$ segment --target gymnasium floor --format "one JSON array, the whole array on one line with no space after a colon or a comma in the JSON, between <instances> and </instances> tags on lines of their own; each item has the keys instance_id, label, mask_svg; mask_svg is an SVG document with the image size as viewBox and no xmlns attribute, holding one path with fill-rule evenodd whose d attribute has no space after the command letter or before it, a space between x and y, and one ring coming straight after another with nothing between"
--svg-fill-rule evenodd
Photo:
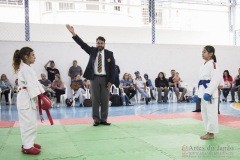
<instances>
[{"instance_id":1,"label":"gymnasium floor","mask_svg":"<svg viewBox=\"0 0 240 160\"><path fill-rule=\"evenodd\" d=\"M0 160L49 160L53 159L78 160L169 160L177 160L182 159L191 160L206 159L210 160L219 159L223 159L240 160L240 111L233 109L229 103L221 103L219 119L220 127L220 133L215 135L215 140L200 140L199 136L205 134L203 127L203 123L201 120L201 113L190 112L195 109L195 103L179 103L157 104L153 102L146 106L143 102L132 106L114 107L110 107L108 121L113 124L110 126L100 126L92 127L91 111L91 107L74 107L68 108L63 105L59 108L52 108L51 111L55 125L50 126L46 117L44 123L39 122L38 133L36 142L42 145L41 154L36 156L22 154L20 151L21 143L16 105L11 105L7 106L2 103L0 113L1 118L0 125Z\"/></svg>"}]
</instances>

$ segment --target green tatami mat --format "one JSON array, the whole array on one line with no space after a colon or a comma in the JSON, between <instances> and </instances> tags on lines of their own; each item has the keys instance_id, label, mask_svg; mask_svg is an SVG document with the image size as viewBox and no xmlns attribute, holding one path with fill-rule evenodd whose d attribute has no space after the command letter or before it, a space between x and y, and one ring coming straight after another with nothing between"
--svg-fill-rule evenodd
<instances>
[{"instance_id":1,"label":"green tatami mat","mask_svg":"<svg viewBox=\"0 0 240 160\"><path fill-rule=\"evenodd\" d=\"M181 119L147 120L122 122L115 122L110 126L101 126L93 127L92 124L66 125L44 126L39 126L36 142L42 145L42 152L38 155L26 155L21 153L21 141L19 128L0 128L0 160L58 160L62 159L69 160L179 160L183 159L188 160L226 160L240 160L240 129L236 129L220 125L220 133L215 135L215 139L211 140L201 140L199 137L205 133L203 126L203 122L189 118L183 118Z\"/></svg>"}]
</instances>

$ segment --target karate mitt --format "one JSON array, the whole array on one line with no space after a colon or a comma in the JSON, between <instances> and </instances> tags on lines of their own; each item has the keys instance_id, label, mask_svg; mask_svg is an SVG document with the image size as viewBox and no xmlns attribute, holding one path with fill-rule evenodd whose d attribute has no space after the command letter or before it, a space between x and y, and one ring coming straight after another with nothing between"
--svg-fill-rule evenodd
<instances>
[{"instance_id":1,"label":"karate mitt","mask_svg":"<svg viewBox=\"0 0 240 160\"><path fill-rule=\"evenodd\" d=\"M193 102L197 103L198 101L199 103L199 97L196 95L194 95L193 98Z\"/></svg>"},{"instance_id":2,"label":"karate mitt","mask_svg":"<svg viewBox=\"0 0 240 160\"><path fill-rule=\"evenodd\" d=\"M211 95L207 93L205 93L203 97L204 100L207 101L211 102Z\"/></svg>"},{"instance_id":3,"label":"karate mitt","mask_svg":"<svg viewBox=\"0 0 240 160\"><path fill-rule=\"evenodd\" d=\"M51 101L46 95L42 94L40 94L39 97L41 101L41 107L43 110L47 110L52 106L52 102Z\"/></svg>"}]
</instances>

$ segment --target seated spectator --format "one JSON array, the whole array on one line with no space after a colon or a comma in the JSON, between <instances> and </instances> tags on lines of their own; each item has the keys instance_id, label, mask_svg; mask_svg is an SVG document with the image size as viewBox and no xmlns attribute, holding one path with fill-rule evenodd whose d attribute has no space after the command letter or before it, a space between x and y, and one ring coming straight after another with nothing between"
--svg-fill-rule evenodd
<instances>
[{"instance_id":1,"label":"seated spectator","mask_svg":"<svg viewBox=\"0 0 240 160\"><path fill-rule=\"evenodd\" d=\"M85 89L90 89L90 80L84 79L83 84Z\"/></svg>"},{"instance_id":2,"label":"seated spectator","mask_svg":"<svg viewBox=\"0 0 240 160\"><path fill-rule=\"evenodd\" d=\"M240 103L240 67L238 70L238 74L235 78L234 80L234 84L231 90L231 94L232 100L229 102L231 103L235 102L235 93L237 90L238 94L238 103Z\"/></svg>"},{"instance_id":3,"label":"seated spectator","mask_svg":"<svg viewBox=\"0 0 240 160\"><path fill-rule=\"evenodd\" d=\"M231 75L230 75L228 70L225 70L223 73L223 78L224 82L222 90L224 99L222 99L223 103L224 101L227 102L227 97L232 87L233 81L233 79Z\"/></svg>"},{"instance_id":4,"label":"seated spectator","mask_svg":"<svg viewBox=\"0 0 240 160\"><path fill-rule=\"evenodd\" d=\"M57 74L61 75L60 74L60 73L58 69L56 67L55 69L55 64L53 60L49 60L44 66L44 67L47 71L48 75L48 79L52 82L54 81L56 73ZM50 67L47 67L49 63L50 63Z\"/></svg>"},{"instance_id":5,"label":"seated spectator","mask_svg":"<svg viewBox=\"0 0 240 160\"><path fill-rule=\"evenodd\" d=\"M18 93L20 89L18 83L18 79L16 79L15 82L15 84L13 88L13 92L12 103L16 103L17 97L17 93Z\"/></svg>"},{"instance_id":6,"label":"seated spectator","mask_svg":"<svg viewBox=\"0 0 240 160\"><path fill-rule=\"evenodd\" d=\"M71 85L70 85L73 90L74 90L74 94L75 98L78 98L79 100L80 105L81 107L85 98L85 97L82 95L86 93L83 82L79 73L78 76L77 74L73 80L72 79Z\"/></svg>"},{"instance_id":7,"label":"seated spectator","mask_svg":"<svg viewBox=\"0 0 240 160\"><path fill-rule=\"evenodd\" d=\"M2 74L1 77L0 81L1 95L1 99L3 94L5 97L6 106L7 105L9 105L9 96L8 96L10 92L11 89L12 91L12 86L10 82L7 78L6 74ZM11 96L12 98L12 95Z\"/></svg>"},{"instance_id":8,"label":"seated spectator","mask_svg":"<svg viewBox=\"0 0 240 160\"><path fill-rule=\"evenodd\" d=\"M73 65L69 68L68 75L71 79L71 81L76 77L74 76L78 75L82 76L82 70L80 66L78 65L77 64L77 60L73 60Z\"/></svg>"},{"instance_id":9,"label":"seated spectator","mask_svg":"<svg viewBox=\"0 0 240 160\"><path fill-rule=\"evenodd\" d=\"M184 95L186 94L187 90L188 89L181 87L177 88L176 89L175 84L173 80L174 75L175 77L176 71L175 70L171 70L171 75L173 76L169 77L168 82L169 80L169 87L173 87L169 89L172 90L175 92L177 99L178 104L179 102L183 102L184 100ZM180 99L179 97L179 92L182 92Z\"/></svg>"},{"instance_id":10,"label":"seated spectator","mask_svg":"<svg viewBox=\"0 0 240 160\"><path fill-rule=\"evenodd\" d=\"M120 70L119 66L115 64L115 78L114 85L118 88L119 88L120 82L119 78Z\"/></svg>"},{"instance_id":11,"label":"seated spectator","mask_svg":"<svg viewBox=\"0 0 240 160\"><path fill-rule=\"evenodd\" d=\"M180 86L180 82L182 82L181 78L180 77L178 72L175 72L175 76L172 78L175 86L175 88L179 88Z\"/></svg>"},{"instance_id":12,"label":"seated spectator","mask_svg":"<svg viewBox=\"0 0 240 160\"><path fill-rule=\"evenodd\" d=\"M43 86L43 87L45 91L45 93L44 94L48 96L50 99L52 97L55 92L52 90L51 85L51 81L47 79L46 74L45 73L41 73L41 79L39 81Z\"/></svg>"},{"instance_id":13,"label":"seated spectator","mask_svg":"<svg viewBox=\"0 0 240 160\"><path fill-rule=\"evenodd\" d=\"M165 76L163 72L161 72L157 75L159 76L155 79L155 86L157 89L158 94L158 98L157 102L160 103L167 103L169 88L168 90L169 85L168 81L165 77ZM162 92L164 92L163 101L162 98Z\"/></svg>"},{"instance_id":14,"label":"seated spectator","mask_svg":"<svg viewBox=\"0 0 240 160\"><path fill-rule=\"evenodd\" d=\"M129 74L127 73L126 72L123 76L123 78L120 82L119 88L123 88L124 93L126 94L128 98L126 98L128 99L124 101L126 101L126 105L127 105L131 104L130 99L136 94L136 90L134 89L133 82L132 80L129 80Z\"/></svg>"},{"instance_id":15,"label":"seated spectator","mask_svg":"<svg viewBox=\"0 0 240 160\"><path fill-rule=\"evenodd\" d=\"M150 94L152 99L155 100L156 100L154 96L153 95L152 89L153 91L154 89L154 88L152 84L152 81L149 79L148 74L147 75L145 72L144 77L146 81L146 86L150 88Z\"/></svg>"},{"instance_id":16,"label":"seated spectator","mask_svg":"<svg viewBox=\"0 0 240 160\"><path fill-rule=\"evenodd\" d=\"M62 82L61 78L59 74L56 74L55 77L55 79L52 83L52 88L55 92L55 93L57 100L57 107L59 107L60 101L60 96L63 94L65 94L65 89L63 81Z\"/></svg>"},{"instance_id":17,"label":"seated spectator","mask_svg":"<svg viewBox=\"0 0 240 160\"><path fill-rule=\"evenodd\" d=\"M151 99L148 95L147 91L146 90L146 81L143 79L142 78L140 75L140 73L141 72L137 71L135 73L136 78L135 78L134 82L133 82L136 89L140 93L145 99L147 105L148 103Z\"/></svg>"}]
</instances>

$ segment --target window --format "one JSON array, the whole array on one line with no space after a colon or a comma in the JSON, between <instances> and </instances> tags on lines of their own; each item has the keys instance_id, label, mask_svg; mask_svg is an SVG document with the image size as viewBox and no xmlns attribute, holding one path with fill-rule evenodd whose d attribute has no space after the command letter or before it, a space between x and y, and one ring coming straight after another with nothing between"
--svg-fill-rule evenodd
<instances>
[{"instance_id":1,"label":"window","mask_svg":"<svg viewBox=\"0 0 240 160\"><path fill-rule=\"evenodd\" d=\"M91 2L91 4L86 4L86 9L89 10L99 10L99 3L98 5L99 0L86 0L87 2ZM95 2L96 2L96 4L92 4Z\"/></svg>"},{"instance_id":2,"label":"window","mask_svg":"<svg viewBox=\"0 0 240 160\"><path fill-rule=\"evenodd\" d=\"M68 3L60 2L59 5L59 10L74 10L75 8L75 7L74 3Z\"/></svg>"},{"instance_id":3,"label":"window","mask_svg":"<svg viewBox=\"0 0 240 160\"><path fill-rule=\"evenodd\" d=\"M45 11L52 11L52 2L45 2Z\"/></svg>"}]
</instances>

